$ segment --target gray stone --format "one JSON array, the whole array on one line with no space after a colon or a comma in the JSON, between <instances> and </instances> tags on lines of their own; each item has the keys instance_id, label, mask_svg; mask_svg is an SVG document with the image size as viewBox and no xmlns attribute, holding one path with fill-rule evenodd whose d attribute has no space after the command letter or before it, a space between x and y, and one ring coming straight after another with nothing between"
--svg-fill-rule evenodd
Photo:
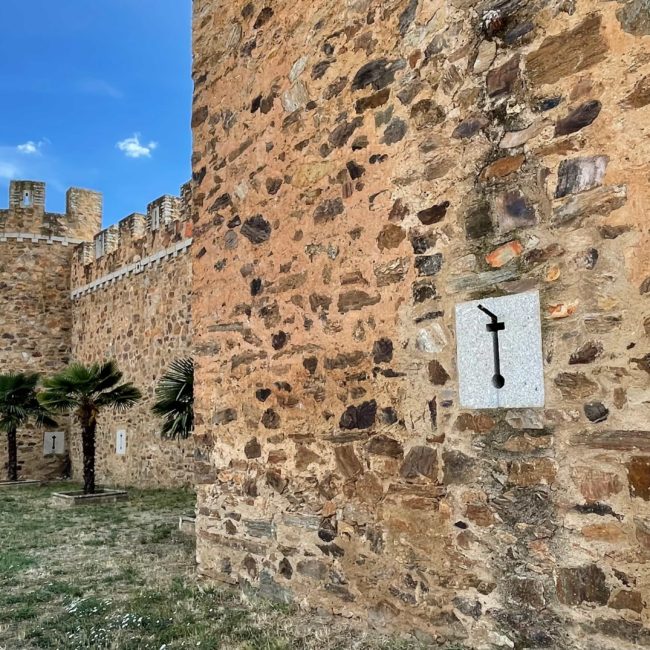
<instances>
[{"instance_id":1,"label":"gray stone","mask_svg":"<svg viewBox=\"0 0 650 650\"><path fill-rule=\"evenodd\" d=\"M391 261L375 265L374 270L378 287L382 287L403 281L409 269L409 258L400 258Z\"/></svg>"},{"instance_id":2,"label":"gray stone","mask_svg":"<svg viewBox=\"0 0 650 650\"><path fill-rule=\"evenodd\" d=\"M318 224L331 221L338 215L343 213L344 209L343 200L339 197L332 199L327 199L317 206L313 214L314 222Z\"/></svg>"},{"instance_id":3,"label":"gray stone","mask_svg":"<svg viewBox=\"0 0 650 650\"><path fill-rule=\"evenodd\" d=\"M302 81L298 81L288 90L283 94L281 99L284 110L288 113L292 113L304 107L309 101L309 97L306 86Z\"/></svg>"},{"instance_id":4,"label":"gray stone","mask_svg":"<svg viewBox=\"0 0 650 650\"><path fill-rule=\"evenodd\" d=\"M518 276L516 269L510 268L503 268L496 271L474 273L462 276L451 277L448 284L447 290L454 293L459 292L472 292L486 289L498 284L517 278Z\"/></svg>"},{"instance_id":5,"label":"gray stone","mask_svg":"<svg viewBox=\"0 0 650 650\"><path fill-rule=\"evenodd\" d=\"M650 35L650 0L628 0L624 6L618 9L617 13L617 17L623 29L627 32L637 36Z\"/></svg>"},{"instance_id":6,"label":"gray stone","mask_svg":"<svg viewBox=\"0 0 650 650\"><path fill-rule=\"evenodd\" d=\"M404 36L408 30L414 20L416 13L418 5L418 0L410 0L406 7L402 13L399 18L399 30L401 35Z\"/></svg>"},{"instance_id":7,"label":"gray stone","mask_svg":"<svg viewBox=\"0 0 650 650\"><path fill-rule=\"evenodd\" d=\"M609 409L605 405L600 402L591 402L584 405L584 412L586 417L592 422L596 423L605 421L608 417L609 413Z\"/></svg>"},{"instance_id":8,"label":"gray stone","mask_svg":"<svg viewBox=\"0 0 650 650\"><path fill-rule=\"evenodd\" d=\"M561 161L558 173L558 182L555 193L555 198L560 198L570 194L575 194L589 190L602 185L602 181L604 177L609 159L607 156L594 156L590 157L584 157Z\"/></svg>"},{"instance_id":9,"label":"gray stone","mask_svg":"<svg viewBox=\"0 0 650 650\"><path fill-rule=\"evenodd\" d=\"M296 568L299 573L313 579L321 581L326 579L328 575L328 569L326 564L322 561L310 559L311 560L302 560L297 563Z\"/></svg>"},{"instance_id":10,"label":"gray stone","mask_svg":"<svg viewBox=\"0 0 650 650\"><path fill-rule=\"evenodd\" d=\"M578 227L585 218L593 216L604 216L621 207L627 202L627 185L612 185L600 187L584 193L570 197L554 209L551 224L555 226L561 226L569 224Z\"/></svg>"},{"instance_id":11,"label":"gray stone","mask_svg":"<svg viewBox=\"0 0 650 650\"><path fill-rule=\"evenodd\" d=\"M556 137L570 134L578 131L590 125L598 116L602 107L601 103L597 100L591 100L579 106L568 114L565 118L561 119L556 123L555 132Z\"/></svg>"},{"instance_id":12,"label":"gray stone","mask_svg":"<svg viewBox=\"0 0 650 650\"><path fill-rule=\"evenodd\" d=\"M359 90L371 86L377 91L389 85L394 81L396 72L406 67L406 62L403 60L389 61L383 58L365 64L358 70L352 82L352 90Z\"/></svg>"},{"instance_id":13,"label":"gray stone","mask_svg":"<svg viewBox=\"0 0 650 650\"><path fill-rule=\"evenodd\" d=\"M390 145L395 144L403 139L408 129L406 122L397 118L392 120L385 130L383 137L383 143Z\"/></svg>"},{"instance_id":14,"label":"gray stone","mask_svg":"<svg viewBox=\"0 0 650 650\"><path fill-rule=\"evenodd\" d=\"M271 234L271 224L263 218L262 215L255 215L245 221L241 228L241 234L247 238L252 244L260 244L268 240Z\"/></svg>"},{"instance_id":15,"label":"gray stone","mask_svg":"<svg viewBox=\"0 0 650 650\"><path fill-rule=\"evenodd\" d=\"M420 276L431 276L437 274L442 268L443 257L441 253L436 253L436 254L425 256L415 256L415 266Z\"/></svg>"}]
</instances>

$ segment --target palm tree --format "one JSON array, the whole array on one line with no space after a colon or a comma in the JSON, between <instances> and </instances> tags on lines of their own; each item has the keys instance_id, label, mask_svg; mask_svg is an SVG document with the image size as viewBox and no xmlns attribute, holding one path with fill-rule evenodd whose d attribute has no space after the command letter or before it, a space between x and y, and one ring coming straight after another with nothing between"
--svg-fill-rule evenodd
<instances>
[{"instance_id":1,"label":"palm tree","mask_svg":"<svg viewBox=\"0 0 650 650\"><path fill-rule=\"evenodd\" d=\"M193 393L194 373L193 359L187 358L174 360L167 371L162 377L156 388L156 401L152 409L155 414L164 417L161 433L162 437L172 439L186 439L190 434L193 428L194 416L193 405L194 397Z\"/></svg>"},{"instance_id":2,"label":"palm tree","mask_svg":"<svg viewBox=\"0 0 650 650\"><path fill-rule=\"evenodd\" d=\"M95 440L98 415L105 407L117 412L123 412L132 407L143 395L131 382L121 383L123 375L113 360L88 366L78 363L72 364L63 371L43 381L44 390L39 394L39 400L44 407L52 411L65 412L72 411L81 425L82 435L84 494L93 494L95 490Z\"/></svg>"},{"instance_id":3,"label":"palm tree","mask_svg":"<svg viewBox=\"0 0 650 650\"><path fill-rule=\"evenodd\" d=\"M17 434L17 430L26 424L30 418L34 419L37 425L56 426L56 422L50 418L45 408L38 402L36 389L41 375L37 373L9 373L0 375L0 430L7 432L8 450L7 477L9 481L18 481Z\"/></svg>"}]
</instances>

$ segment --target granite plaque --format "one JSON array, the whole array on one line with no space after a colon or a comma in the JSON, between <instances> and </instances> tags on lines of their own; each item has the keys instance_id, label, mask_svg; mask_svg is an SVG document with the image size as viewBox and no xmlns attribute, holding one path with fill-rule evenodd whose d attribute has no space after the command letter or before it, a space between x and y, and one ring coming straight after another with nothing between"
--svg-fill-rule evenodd
<instances>
[{"instance_id":1,"label":"granite plaque","mask_svg":"<svg viewBox=\"0 0 650 650\"><path fill-rule=\"evenodd\" d=\"M45 432L43 439L43 456L54 455L63 455L65 452L65 437L64 432Z\"/></svg>"},{"instance_id":2,"label":"granite plaque","mask_svg":"<svg viewBox=\"0 0 650 650\"><path fill-rule=\"evenodd\" d=\"M456 306L456 332L460 406L471 409L544 407L544 382L539 291L531 291L524 293L463 303Z\"/></svg>"},{"instance_id":3,"label":"granite plaque","mask_svg":"<svg viewBox=\"0 0 650 650\"><path fill-rule=\"evenodd\" d=\"M117 430L116 435L116 454L121 455L125 455L126 451L126 431L122 429L121 430Z\"/></svg>"}]
</instances>

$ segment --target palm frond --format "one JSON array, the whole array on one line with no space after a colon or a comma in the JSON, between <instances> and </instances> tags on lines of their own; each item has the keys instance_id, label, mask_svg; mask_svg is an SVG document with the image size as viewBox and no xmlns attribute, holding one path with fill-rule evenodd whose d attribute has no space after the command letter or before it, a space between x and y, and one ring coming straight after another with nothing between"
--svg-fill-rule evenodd
<instances>
[{"instance_id":1,"label":"palm frond","mask_svg":"<svg viewBox=\"0 0 650 650\"><path fill-rule=\"evenodd\" d=\"M94 393L100 393L112 389L122 381L123 373L119 370L115 361L110 360L92 367L95 372L95 378Z\"/></svg>"},{"instance_id":2,"label":"palm frond","mask_svg":"<svg viewBox=\"0 0 650 650\"><path fill-rule=\"evenodd\" d=\"M39 401L44 408L51 411L62 412L74 410L81 408L93 410L108 407L118 411L123 411L133 406L142 396L140 391L131 383L119 384L123 376L114 361L107 361L102 363L94 364L88 366L78 363L72 364L61 372L45 380L44 389L39 396Z\"/></svg>"},{"instance_id":3,"label":"palm frond","mask_svg":"<svg viewBox=\"0 0 650 650\"><path fill-rule=\"evenodd\" d=\"M193 391L194 375L194 364L191 358L174 360L159 382L156 388L156 401L151 411L163 418L161 433L162 437L169 438L188 438L193 428L194 414L193 407L194 395Z\"/></svg>"},{"instance_id":4,"label":"palm frond","mask_svg":"<svg viewBox=\"0 0 650 650\"><path fill-rule=\"evenodd\" d=\"M141 391L131 383L124 383L109 391L102 393L95 398L95 403L99 408L108 407L118 412L122 412L127 410L137 403L142 397Z\"/></svg>"},{"instance_id":5,"label":"palm frond","mask_svg":"<svg viewBox=\"0 0 650 650\"><path fill-rule=\"evenodd\" d=\"M48 411L38 402L36 389L41 375L37 373L10 373L0 375L0 429L7 431L24 425L30 418L34 418L37 425L53 425L57 424L49 417Z\"/></svg>"}]
</instances>

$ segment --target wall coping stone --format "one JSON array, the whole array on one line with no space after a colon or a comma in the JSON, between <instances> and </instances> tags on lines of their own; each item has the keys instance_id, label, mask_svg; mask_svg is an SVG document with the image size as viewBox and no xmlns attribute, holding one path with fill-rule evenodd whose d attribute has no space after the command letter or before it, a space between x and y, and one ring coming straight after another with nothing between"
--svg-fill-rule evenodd
<instances>
[{"instance_id":1,"label":"wall coping stone","mask_svg":"<svg viewBox=\"0 0 650 650\"><path fill-rule=\"evenodd\" d=\"M169 247L156 252L135 262L103 276L92 282L72 290L71 297L73 300L93 292L124 277L134 274L138 274L146 270L146 268L166 259L173 258L189 249L192 243L192 238L188 238Z\"/></svg>"},{"instance_id":2,"label":"wall coping stone","mask_svg":"<svg viewBox=\"0 0 650 650\"><path fill-rule=\"evenodd\" d=\"M0 232L0 242L5 242L9 240L16 240L19 242L30 240L34 243L44 242L48 244L60 243L64 246L73 245L77 245L83 242L83 240L66 237L50 235L45 235L32 233L14 232Z\"/></svg>"}]
</instances>

